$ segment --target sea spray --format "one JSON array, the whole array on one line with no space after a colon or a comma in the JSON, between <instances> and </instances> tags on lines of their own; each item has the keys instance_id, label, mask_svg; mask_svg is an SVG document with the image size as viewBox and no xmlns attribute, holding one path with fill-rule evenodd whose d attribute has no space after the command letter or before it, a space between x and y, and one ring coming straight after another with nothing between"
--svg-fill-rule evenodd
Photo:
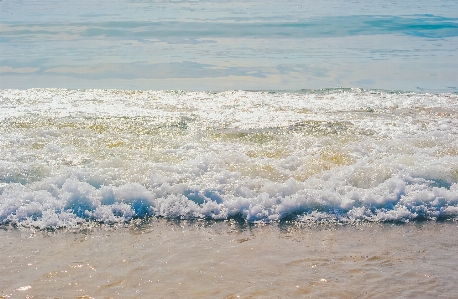
<instances>
[{"instance_id":1,"label":"sea spray","mask_svg":"<svg viewBox=\"0 0 458 299\"><path fill-rule=\"evenodd\" d=\"M302 221L327 219L331 221L400 221L453 218L458 217L458 96L454 94L425 94L343 89L291 92L258 92L236 91L218 92L32 89L28 90L2 90L0 99L0 223L44 228L73 226L88 221L115 223L153 216L188 219L202 218L215 219L242 218L249 222L269 222L292 218Z\"/></svg>"}]
</instances>

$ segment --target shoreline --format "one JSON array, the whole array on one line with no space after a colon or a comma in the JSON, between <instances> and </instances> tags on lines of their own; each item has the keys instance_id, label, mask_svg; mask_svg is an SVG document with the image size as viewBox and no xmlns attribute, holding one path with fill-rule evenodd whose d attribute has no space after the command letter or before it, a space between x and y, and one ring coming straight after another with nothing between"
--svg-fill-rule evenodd
<instances>
[{"instance_id":1,"label":"shoreline","mask_svg":"<svg viewBox=\"0 0 458 299\"><path fill-rule=\"evenodd\" d=\"M40 231L34 234L26 230L0 230L1 247L2 253L0 263L3 267L0 282L0 298L11 298L31 296L42 298L133 298L153 296L157 298L177 297L196 298L212 297L231 298L261 297L266 298L291 298L301 296L347 298L384 298L388 297L419 298L452 298L458 280L454 274L458 263L458 226L455 221L435 222L430 221L401 224L383 224L377 223L349 226L311 226L291 225L287 226L257 225L241 226L234 222L218 222L208 225L200 221L191 223L187 221L175 222L161 220L123 228L100 227L90 230L59 232Z\"/></svg>"}]
</instances>

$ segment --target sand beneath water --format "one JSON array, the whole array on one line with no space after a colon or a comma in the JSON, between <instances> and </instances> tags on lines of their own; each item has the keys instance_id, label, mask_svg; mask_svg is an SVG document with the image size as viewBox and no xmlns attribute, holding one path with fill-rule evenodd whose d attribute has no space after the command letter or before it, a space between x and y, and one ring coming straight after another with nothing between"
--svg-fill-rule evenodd
<instances>
[{"instance_id":1,"label":"sand beneath water","mask_svg":"<svg viewBox=\"0 0 458 299\"><path fill-rule=\"evenodd\" d=\"M171 222L157 219L150 222L115 228L104 226L49 232L13 229L0 230L0 298L309 298L455 298L458 282L458 222L421 222L406 224L367 224L350 226L289 224L248 226L232 222Z\"/></svg>"}]
</instances>

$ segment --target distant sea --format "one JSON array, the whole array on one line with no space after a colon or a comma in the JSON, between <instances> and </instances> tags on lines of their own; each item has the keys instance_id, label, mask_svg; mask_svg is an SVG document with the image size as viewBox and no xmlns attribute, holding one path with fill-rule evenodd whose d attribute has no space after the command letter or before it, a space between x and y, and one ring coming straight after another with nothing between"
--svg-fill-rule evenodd
<instances>
[{"instance_id":1,"label":"distant sea","mask_svg":"<svg viewBox=\"0 0 458 299\"><path fill-rule=\"evenodd\" d=\"M349 1L343 0L311 1L221 1L217 0L163 1L113 0L90 1L28 0L18 1L2 0L0 4L0 88L67 88L74 89L105 88L116 89L217 91L232 90L291 90L329 88L355 88L431 92L456 92L458 87L458 15L455 1L445 0L431 1L421 0L391 1L381 0Z\"/></svg>"}]
</instances>

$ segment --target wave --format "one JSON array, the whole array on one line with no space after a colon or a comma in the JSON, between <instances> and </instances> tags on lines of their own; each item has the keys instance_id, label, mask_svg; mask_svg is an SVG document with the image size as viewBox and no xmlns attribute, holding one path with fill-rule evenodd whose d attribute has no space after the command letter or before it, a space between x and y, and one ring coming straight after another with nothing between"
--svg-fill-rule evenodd
<instances>
[{"instance_id":1,"label":"wave","mask_svg":"<svg viewBox=\"0 0 458 299\"><path fill-rule=\"evenodd\" d=\"M249 222L272 222L285 220L354 222L361 221L405 221L429 219L449 219L458 218L458 94L425 94L347 89L293 92L257 92L237 91L215 92L90 90L33 89L31 90L0 90L1 121L0 130L0 224L24 227L50 228L75 226L88 221L113 224L152 217L223 220L237 218Z\"/></svg>"}]
</instances>

